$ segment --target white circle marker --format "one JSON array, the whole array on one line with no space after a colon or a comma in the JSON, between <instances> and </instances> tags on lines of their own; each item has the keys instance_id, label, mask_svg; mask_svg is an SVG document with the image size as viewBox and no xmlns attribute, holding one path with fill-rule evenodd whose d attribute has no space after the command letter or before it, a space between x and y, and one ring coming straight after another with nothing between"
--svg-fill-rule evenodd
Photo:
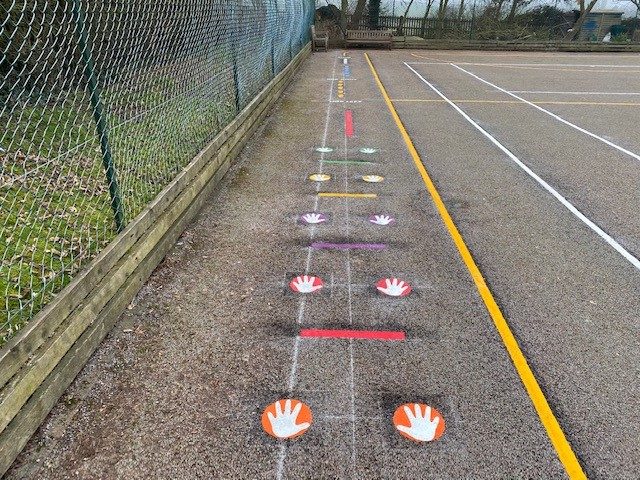
<instances>
[{"instance_id":1,"label":"white circle marker","mask_svg":"<svg viewBox=\"0 0 640 480\"><path fill-rule=\"evenodd\" d=\"M327 219L325 215L321 213L312 212L308 213L302 214L300 218L302 222L312 225L313 224L319 224L327 221Z\"/></svg>"},{"instance_id":2,"label":"white circle marker","mask_svg":"<svg viewBox=\"0 0 640 480\"><path fill-rule=\"evenodd\" d=\"M373 154L377 152L378 152L378 150L374 148L368 148L364 147L359 149L359 152L365 154Z\"/></svg>"},{"instance_id":3,"label":"white circle marker","mask_svg":"<svg viewBox=\"0 0 640 480\"><path fill-rule=\"evenodd\" d=\"M319 277L307 275L298 276L291 280L289 284L289 288L293 291L297 293L312 293L323 288L324 282Z\"/></svg>"},{"instance_id":4,"label":"white circle marker","mask_svg":"<svg viewBox=\"0 0 640 480\"><path fill-rule=\"evenodd\" d=\"M384 181L384 177L377 175L364 175L363 177L362 175L362 180L369 183L380 183Z\"/></svg>"},{"instance_id":5,"label":"white circle marker","mask_svg":"<svg viewBox=\"0 0 640 480\"><path fill-rule=\"evenodd\" d=\"M395 223L395 219L391 216L382 214L383 215L379 215L375 214L377 215L371 215L369 218L369 222L376 225L386 226Z\"/></svg>"},{"instance_id":6,"label":"white circle marker","mask_svg":"<svg viewBox=\"0 0 640 480\"><path fill-rule=\"evenodd\" d=\"M393 297L405 297L411 293L412 289L410 285L406 282L397 278L394 277L390 278L385 278L381 279L376 283L376 287L378 291L385 295Z\"/></svg>"},{"instance_id":7,"label":"white circle marker","mask_svg":"<svg viewBox=\"0 0 640 480\"><path fill-rule=\"evenodd\" d=\"M329 153L334 151L334 149L330 147L319 147L315 149L317 150L315 151L322 153Z\"/></svg>"},{"instance_id":8,"label":"white circle marker","mask_svg":"<svg viewBox=\"0 0 640 480\"><path fill-rule=\"evenodd\" d=\"M326 174L322 174L318 173L319 174L313 174L309 176L309 180L319 182L323 182L327 181L331 179L331 176Z\"/></svg>"}]
</instances>

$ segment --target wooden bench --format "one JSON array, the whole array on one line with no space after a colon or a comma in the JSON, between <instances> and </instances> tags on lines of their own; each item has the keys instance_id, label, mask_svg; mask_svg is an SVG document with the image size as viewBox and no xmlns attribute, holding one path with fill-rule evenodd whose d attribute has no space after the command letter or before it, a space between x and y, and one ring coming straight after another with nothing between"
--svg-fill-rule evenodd
<instances>
[{"instance_id":1,"label":"wooden bench","mask_svg":"<svg viewBox=\"0 0 640 480\"><path fill-rule=\"evenodd\" d=\"M393 35L392 31L386 30L347 30L346 41L346 45L367 45L369 44L386 45L391 49L393 40Z\"/></svg>"},{"instance_id":2,"label":"wooden bench","mask_svg":"<svg viewBox=\"0 0 640 480\"><path fill-rule=\"evenodd\" d=\"M311 26L312 50L314 52L319 50L322 48L325 52L328 51L328 46L329 36L327 32L316 32L315 25Z\"/></svg>"}]
</instances>

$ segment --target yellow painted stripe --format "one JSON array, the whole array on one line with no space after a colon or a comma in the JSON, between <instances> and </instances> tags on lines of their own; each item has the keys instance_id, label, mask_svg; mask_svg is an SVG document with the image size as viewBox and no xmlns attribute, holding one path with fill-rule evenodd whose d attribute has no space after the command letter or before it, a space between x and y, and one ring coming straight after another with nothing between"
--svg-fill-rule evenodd
<instances>
[{"instance_id":1,"label":"yellow painted stripe","mask_svg":"<svg viewBox=\"0 0 640 480\"><path fill-rule=\"evenodd\" d=\"M320 192L317 196L324 197L336 197L359 198L377 198L377 194L367 193L354 193L332 192Z\"/></svg>"},{"instance_id":2,"label":"yellow painted stripe","mask_svg":"<svg viewBox=\"0 0 640 480\"><path fill-rule=\"evenodd\" d=\"M498 331L523 384L556 451L559 458L571 479L587 479L579 462L546 399L535 377L510 328L462 237L451 217L435 186L427 172L415 147L384 87L368 55L364 54L376 82L400 132L429 193L465 264L470 273L490 315Z\"/></svg>"}]
</instances>

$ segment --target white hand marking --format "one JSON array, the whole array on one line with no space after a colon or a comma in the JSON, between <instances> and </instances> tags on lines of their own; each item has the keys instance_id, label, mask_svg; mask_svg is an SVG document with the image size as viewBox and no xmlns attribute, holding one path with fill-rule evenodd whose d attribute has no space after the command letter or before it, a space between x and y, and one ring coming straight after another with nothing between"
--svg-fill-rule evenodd
<instances>
[{"instance_id":1,"label":"white hand marking","mask_svg":"<svg viewBox=\"0 0 640 480\"><path fill-rule=\"evenodd\" d=\"M317 277L304 275L305 276L298 276L293 282L293 284L297 289L300 293L311 293L322 288L322 285L313 285Z\"/></svg>"},{"instance_id":2,"label":"white hand marking","mask_svg":"<svg viewBox=\"0 0 640 480\"><path fill-rule=\"evenodd\" d=\"M376 152L377 150L373 148L361 148L360 151L361 153L368 154L372 154Z\"/></svg>"},{"instance_id":3,"label":"white hand marking","mask_svg":"<svg viewBox=\"0 0 640 480\"><path fill-rule=\"evenodd\" d=\"M378 183L383 181L384 179L383 177L376 175L364 175L362 178L365 182Z\"/></svg>"},{"instance_id":4,"label":"white hand marking","mask_svg":"<svg viewBox=\"0 0 640 480\"><path fill-rule=\"evenodd\" d=\"M285 402L284 411L282 409L282 400L275 403L276 415L274 416L271 412L267 412L267 415L272 427L272 429L276 437L284 439L291 437L310 427L310 423L304 422L300 424L296 424L297 417L302 407L302 403L298 402L292 411L291 404L291 399L287 399Z\"/></svg>"},{"instance_id":5,"label":"white hand marking","mask_svg":"<svg viewBox=\"0 0 640 480\"><path fill-rule=\"evenodd\" d=\"M382 287L378 286L377 289L383 293L392 296L401 296L409 287L405 282L395 278L392 279L386 279L385 284L386 282L386 287Z\"/></svg>"},{"instance_id":6,"label":"white hand marking","mask_svg":"<svg viewBox=\"0 0 640 480\"><path fill-rule=\"evenodd\" d=\"M420 404L414 404L415 415L407 405L404 406L404 411L409 421L410 426L397 425L396 428L400 431L408 435L415 440L420 441L431 441L434 439L440 419L438 415L431 421L431 407L426 406L425 414L422 415Z\"/></svg>"},{"instance_id":7,"label":"white hand marking","mask_svg":"<svg viewBox=\"0 0 640 480\"><path fill-rule=\"evenodd\" d=\"M321 153L328 153L333 151L333 148L327 147L320 147L315 150Z\"/></svg>"},{"instance_id":8,"label":"white hand marking","mask_svg":"<svg viewBox=\"0 0 640 480\"><path fill-rule=\"evenodd\" d=\"M372 223L379 225L387 225L393 222L393 218L389 216L385 215L375 215L371 222Z\"/></svg>"},{"instance_id":9,"label":"white hand marking","mask_svg":"<svg viewBox=\"0 0 640 480\"><path fill-rule=\"evenodd\" d=\"M316 224L321 223L326 221L326 219L322 217L322 215L321 214L313 213L309 213L302 216L302 219L306 222L310 224Z\"/></svg>"},{"instance_id":10,"label":"white hand marking","mask_svg":"<svg viewBox=\"0 0 640 480\"><path fill-rule=\"evenodd\" d=\"M313 181L324 182L322 181L327 181L331 178L329 175L323 174L313 174L309 176L309 179Z\"/></svg>"}]
</instances>

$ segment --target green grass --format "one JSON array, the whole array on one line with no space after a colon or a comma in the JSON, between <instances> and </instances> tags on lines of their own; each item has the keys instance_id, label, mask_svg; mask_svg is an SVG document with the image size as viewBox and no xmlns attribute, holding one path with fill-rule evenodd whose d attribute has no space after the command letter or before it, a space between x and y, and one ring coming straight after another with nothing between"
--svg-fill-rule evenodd
<instances>
[{"instance_id":1,"label":"green grass","mask_svg":"<svg viewBox=\"0 0 640 480\"><path fill-rule=\"evenodd\" d=\"M103 170L100 147L86 96L70 95L61 105L29 105L10 117L0 119L14 133L9 148L0 157L0 292L5 301L0 306L0 346L4 343L71 281L76 273L116 236L108 189ZM157 76L138 90L122 92L115 90L103 92L110 128L109 137L127 221L139 214L144 208L236 114L233 96L218 97L220 85L213 85L208 96L179 86L170 76ZM228 91L233 85L222 85Z\"/></svg>"}]
</instances>

